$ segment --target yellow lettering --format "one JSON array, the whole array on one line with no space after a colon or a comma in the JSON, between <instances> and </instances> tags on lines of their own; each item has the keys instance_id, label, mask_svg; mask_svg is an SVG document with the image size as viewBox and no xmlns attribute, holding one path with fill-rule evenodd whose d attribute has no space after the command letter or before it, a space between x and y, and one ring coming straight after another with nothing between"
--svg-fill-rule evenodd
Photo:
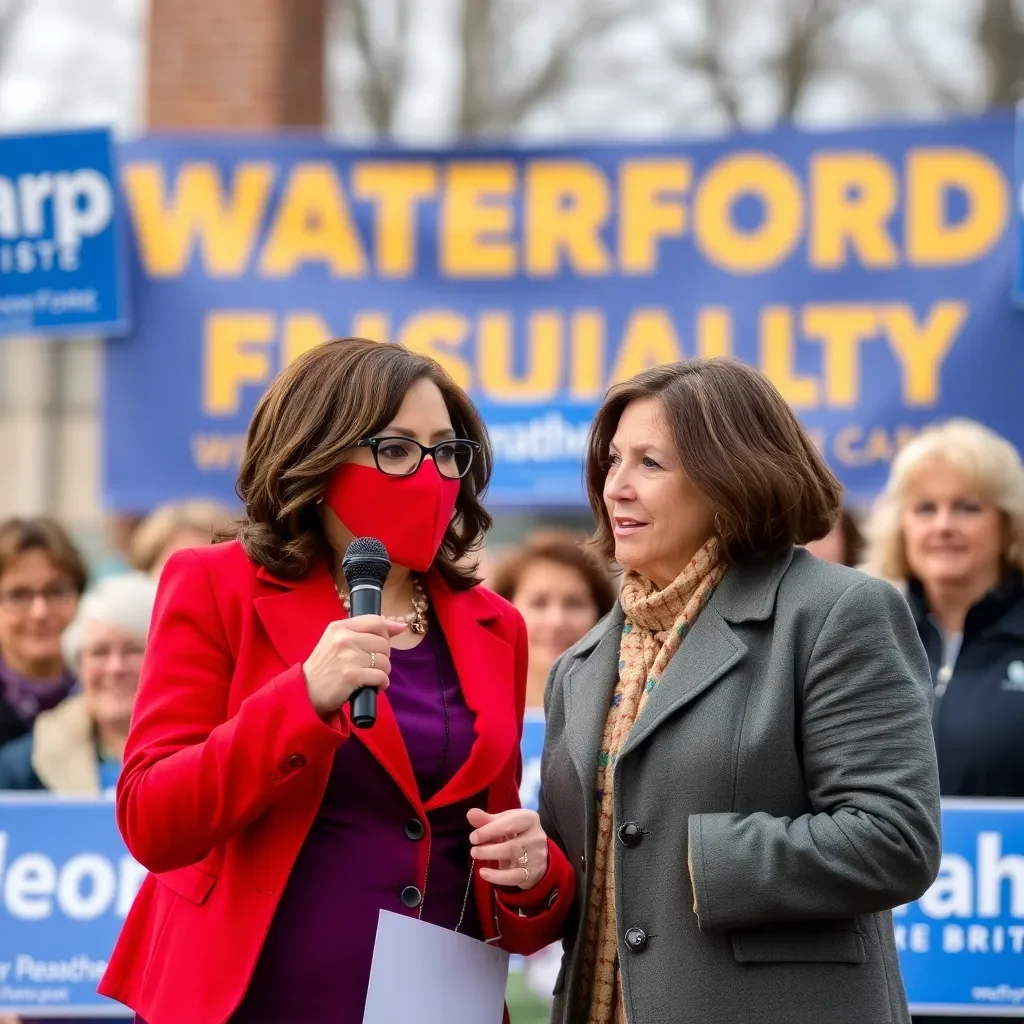
<instances>
[{"instance_id":1,"label":"yellow lettering","mask_svg":"<svg viewBox=\"0 0 1024 1024\"><path fill-rule=\"evenodd\" d=\"M810 237L810 261L813 268L838 269L846 266L848 246L863 266L874 268L891 268L899 265L899 253L887 225L897 206L899 194L897 177L890 165L879 156L869 153L823 153L813 158L811 168L812 208L816 211Z\"/></svg>"},{"instance_id":2,"label":"yellow lettering","mask_svg":"<svg viewBox=\"0 0 1024 1024\"><path fill-rule=\"evenodd\" d=\"M815 379L797 374L793 316L792 310L782 306L770 306L763 309L761 315L759 346L761 368L773 383L787 402L795 408L813 408L818 405L819 399L818 383Z\"/></svg>"},{"instance_id":3,"label":"yellow lettering","mask_svg":"<svg viewBox=\"0 0 1024 1024\"><path fill-rule=\"evenodd\" d=\"M874 307L851 304L831 304L827 305L810 305L804 308L802 318L803 333L822 342L826 404L835 407L851 407L857 403L860 375L860 345L878 332L878 317Z\"/></svg>"},{"instance_id":4,"label":"yellow lettering","mask_svg":"<svg viewBox=\"0 0 1024 1024\"><path fill-rule=\"evenodd\" d=\"M353 170L352 191L358 198L375 202L376 269L380 276L394 278L409 277L416 269L417 207L421 201L433 196L437 189L437 170L432 163L359 163Z\"/></svg>"},{"instance_id":5,"label":"yellow lettering","mask_svg":"<svg viewBox=\"0 0 1024 1024\"><path fill-rule=\"evenodd\" d=\"M901 364L903 402L909 406L925 407L937 404L940 396L940 376L943 362L968 317L969 307L967 303L954 300L938 301L932 306L924 323L918 324L913 309L906 304L894 303L880 308L881 319L892 349Z\"/></svg>"},{"instance_id":6,"label":"yellow lettering","mask_svg":"<svg viewBox=\"0 0 1024 1024\"><path fill-rule=\"evenodd\" d=\"M897 452L897 440L890 437L885 427L875 426L866 432L858 425L850 424L840 429L836 435L834 445L837 460L845 465L860 466L891 462Z\"/></svg>"},{"instance_id":7,"label":"yellow lettering","mask_svg":"<svg viewBox=\"0 0 1024 1024\"><path fill-rule=\"evenodd\" d=\"M440 249L439 263L444 276L460 278L497 278L514 276L516 269L516 247L509 237L515 219L511 201L516 191L516 168L511 162L456 162L449 165L441 215L441 228L438 234Z\"/></svg>"},{"instance_id":8,"label":"yellow lettering","mask_svg":"<svg viewBox=\"0 0 1024 1024\"><path fill-rule=\"evenodd\" d=\"M629 379L646 369L659 365L678 361L683 358L683 351L669 310L658 308L642 308L634 311L627 323L615 365L612 371L610 383L618 383Z\"/></svg>"},{"instance_id":9,"label":"yellow lettering","mask_svg":"<svg viewBox=\"0 0 1024 1024\"><path fill-rule=\"evenodd\" d=\"M268 347L274 339L276 326L274 314L268 313L211 312L206 318L204 338L203 412L212 416L226 416L239 412L242 385L265 385L273 375Z\"/></svg>"},{"instance_id":10,"label":"yellow lettering","mask_svg":"<svg viewBox=\"0 0 1024 1024\"><path fill-rule=\"evenodd\" d=\"M999 167L981 153L962 148L933 148L913 150L907 160L906 249L913 265L933 267L965 264L978 259L987 253L1003 234L1009 213L1009 200L1007 183ZM961 191L967 199L967 212L958 222L950 224L947 218L947 199L951 191Z\"/></svg>"},{"instance_id":11,"label":"yellow lettering","mask_svg":"<svg viewBox=\"0 0 1024 1024\"><path fill-rule=\"evenodd\" d=\"M571 339L571 357L570 400L575 401L586 401L600 398L603 392L603 384L605 353L605 322L603 310L597 309L579 309L574 312L571 319L570 335Z\"/></svg>"},{"instance_id":12,"label":"yellow lettering","mask_svg":"<svg viewBox=\"0 0 1024 1024\"><path fill-rule=\"evenodd\" d=\"M493 400L505 402L536 402L553 399L558 390L561 376L562 318L558 312L541 311L530 314L526 348L526 366L522 377L516 377L513 366L515 348L510 314L503 312L487 311L480 314L478 325L478 354L480 381L483 391Z\"/></svg>"},{"instance_id":13,"label":"yellow lettering","mask_svg":"<svg viewBox=\"0 0 1024 1024\"><path fill-rule=\"evenodd\" d=\"M292 361L304 353L331 339L333 335L329 327L318 314L311 312L305 313L292 313L286 316L284 320L281 363L282 367L289 365Z\"/></svg>"},{"instance_id":14,"label":"yellow lettering","mask_svg":"<svg viewBox=\"0 0 1024 1024\"><path fill-rule=\"evenodd\" d=\"M173 196L168 205L162 168L157 163L130 163L124 169L123 180L142 261L150 275L156 277L178 277L186 271L195 241L199 242L206 272L212 277L239 277L247 268L275 175L274 165L266 163L241 163L236 171L228 196L224 195L218 170L212 163L183 163L176 178Z\"/></svg>"},{"instance_id":15,"label":"yellow lettering","mask_svg":"<svg viewBox=\"0 0 1024 1024\"><path fill-rule=\"evenodd\" d=\"M733 325L731 312L725 307L705 307L699 310L697 317L697 348L699 356L706 359L732 356Z\"/></svg>"},{"instance_id":16,"label":"yellow lettering","mask_svg":"<svg viewBox=\"0 0 1024 1024\"><path fill-rule=\"evenodd\" d=\"M470 326L466 318L452 310L423 310L406 320L399 333L398 341L411 351L431 357L441 364L458 386L465 390L471 389L471 369L469 363L461 357L459 351L467 338Z\"/></svg>"},{"instance_id":17,"label":"yellow lettering","mask_svg":"<svg viewBox=\"0 0 1024 1024\"><path fill-rule=\"evenodd\" d=\"M578 161L538 161L529 164L526 175L525 211L526 215L526 269L529 274L540 277L557 275L561 271L563 258L576 274L590 276L608 275L611 262L600 235L610 213L610 190L604 175L592 165Z\"/></svg>"},{"instance_id":18,"label":"yellow lettering","mask_svg":"<svg viewBox=\"0 0 1024 1024\"><path fill-rule=\"evenodd\" d=\"M695 241L708 260L736 274L761 273L781 264L790 256L800 239L803 227L804 207L800 180L785 164L769 154L738 153L724 158L712 167L699 185L694 206ZM764 216L760 225L752 230L739 230L733 216L736 202L745 195L759 198L764 208Z\"/></svg>"},{"instance_id":19,"label":"yellow lettering","mask_svg":"<svg viewBox=\"0 0 1024 1024\"><path fill-rule=\"evenodd\" d=\"M357 277L367 273L367 260L333 166L327 163L298 164L291 174L261 256L260 273L269 277L288 277L308 261L324 262L332 274L338 276Z\"/></svg>"},{"instance_id":20,"label":"yellow lettering","mask_svg":"<svg viewBox=\"0 0 1024 1024\"><path fill-rule=\"evenodd\" d=\"M689 161L677 159L632 159L624 162L620 173L619 248L619 262L623 274L652 274L657 268L660 238L681 237L686 229L686 213L682 197L692 184L692 167Z\"/></svg>"},{"instance_id":21,"label":"yellow lettering","mask_svg":"<svg viewBox=\"0 0 1024 1024\"><path fill-rule=\"evenodd\" d=\"M359 338L381 342L389 342L391 336L389 316L387 312L379 311L358 311L353 317L351 324L351 336Z\"/></svg>"}]
</instances>

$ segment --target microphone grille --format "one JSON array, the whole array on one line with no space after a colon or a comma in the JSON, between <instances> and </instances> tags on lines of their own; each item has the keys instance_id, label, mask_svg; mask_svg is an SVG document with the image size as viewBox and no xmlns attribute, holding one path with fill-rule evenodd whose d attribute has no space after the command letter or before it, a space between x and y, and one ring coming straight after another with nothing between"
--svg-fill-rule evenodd
<instances>
[{"instance_id":1,"label":"microphone grille","mask_svg":"<svg viewBox=\"0 0 1024 1024\"><path fill-rule=\"evenodd\" d=\"M346 551L342 561L343 572L350 587L357 581L376 583L382 587L390 571L391 565L385 546L377 538L364 537L353 540Z\"/></svg>"}]
</instances>

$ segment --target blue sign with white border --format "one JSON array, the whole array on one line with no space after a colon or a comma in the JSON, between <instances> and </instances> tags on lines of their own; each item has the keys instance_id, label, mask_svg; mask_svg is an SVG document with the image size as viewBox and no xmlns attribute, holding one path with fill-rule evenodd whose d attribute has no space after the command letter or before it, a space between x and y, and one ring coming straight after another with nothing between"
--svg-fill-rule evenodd
<instances>
[{"instance_id":1,"label":"blue sign with white border","mask_svg":"<svg viewBox=\"0 0 1024 1024\"><path fill-rule=\"evenodd\" d=\"M116 828L112 800L59 798L43 794L4 794L0 796L0 1013L25 1017L131 1017L129 1010L95 992L123 921L147 872L128 854Z\"/></svg>"},{"instance_id":2,"label":"blue sign with white border","mask_svg":"<svg viewBox=\"0 0 1024 1024\"><path fill-rule=\"evenodd\" d=\"M131 1014L95 992L118 932L146 872L126 851L117 831L110 801L3 793L0 797L0 1015L108 1018ZM1024 1017L1024 801L947 800L943 802L944 853L939 877L923 898L895 912L894 919L904 982L913 1013L999 1017ZM544 721L539 710L528 712L522 741L524 768L521 795L525 806L537 807Z\"/></svg>"},{"instance_id":3,"label":"blue sign with white border","mask_svg":"<svg viewBox=\"0 0 1024 1024\"><path fill-rule=\"evenodd\" d=\"M129 329L123 255L122 222L111 133L105 129L22 135L0 135L0 335L29 334L61 335L90 333L121 335Z\"/></svg>"},{"instance_id":4,"label":"blue sign with white border","mask_svg":"<svg viewBox=\"0 0 1024 1024\"><path fill-rule=\"evenodd\" d=\"M915 1013L1021 1018L1024 1014L1024 800L1007 801L947 799L943 801L943 854L939 877L923 897L894 914L904 984Z\"/></svg>"}]
</instances>

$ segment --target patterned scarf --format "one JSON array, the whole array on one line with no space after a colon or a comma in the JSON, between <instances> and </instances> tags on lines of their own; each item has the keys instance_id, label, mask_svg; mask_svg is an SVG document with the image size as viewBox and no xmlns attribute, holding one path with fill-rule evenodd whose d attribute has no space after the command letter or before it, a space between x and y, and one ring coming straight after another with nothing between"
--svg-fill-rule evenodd
<instances>
[{"instance_id":1,"label":"patterned scarf","mask_svg":"<svg viewBox=\"0 0 1024 1024\"><path fill-rule=\"evenodd\" d=\"M713 538L705 544L671 585L660 592L647 578L628 570L623 577L620 599L626 618L620 643L619 677L607 719L597 768L598 829L583 959L581 996L587 1024L628 1024L622 997L617 948L618 931L615 916L613 777L616 760L649 696L724 574L725 564L720 560L717 540Z\"/></svg>"}]
</instances>

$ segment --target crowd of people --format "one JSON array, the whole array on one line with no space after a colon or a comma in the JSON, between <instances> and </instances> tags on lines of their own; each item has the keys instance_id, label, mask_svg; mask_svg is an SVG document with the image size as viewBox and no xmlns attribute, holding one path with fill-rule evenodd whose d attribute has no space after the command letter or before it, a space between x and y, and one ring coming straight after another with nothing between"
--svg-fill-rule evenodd
<instances>
[{"instance_id":1,"label":"crowd of people","mask_svg":"<svg viewBox=\"0 0 1024 1024\"><path fill-rule=\"evenodd\" d=\"M884 491L867 515L845 508L830 535L806 545L819 558L857 568L895 583L905 596L929 661L934 685L933 727L943 797L1024 798L1024 545L1024 466L1014 446L979 423L956 419L924 430L898 453ZM0 524L0 790L43 790L58 794L111 794L119 776L161 570L175 550L211 543L231 531L231 512L212 502L192 501L159 509L137 526L130 547L131 570L89 583L89 568L66 530L52 518L18 518ZM553 664L614 609L620 582L581 535L545 528L503 551L485 551L485 583L522 612L528 641L527 707L541 708ZM549 1002L554 979L541 953L531 981L540 1004Z\"/></svg>"}]
</instances>

